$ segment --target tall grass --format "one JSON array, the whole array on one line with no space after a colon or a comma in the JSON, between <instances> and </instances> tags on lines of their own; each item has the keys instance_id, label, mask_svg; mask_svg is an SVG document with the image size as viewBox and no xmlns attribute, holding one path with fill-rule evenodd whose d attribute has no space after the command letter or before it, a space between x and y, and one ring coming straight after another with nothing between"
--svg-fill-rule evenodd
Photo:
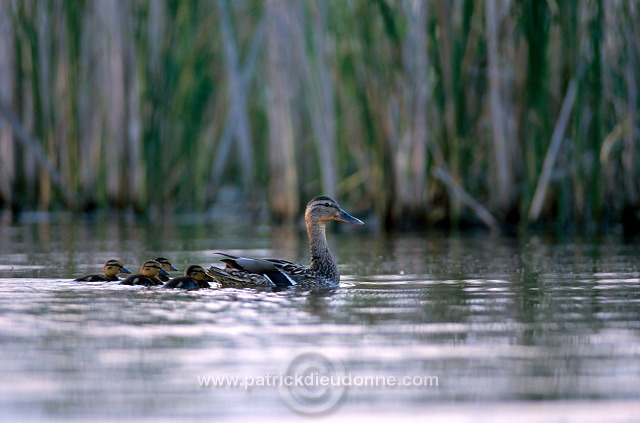
<instances>
[{"instance_id":1,"label":"tall grass","mask_svg":"<svg viewBox=\"0 0 640 423\"><path fill-rule=\"evenodd\" d=\"M503 223L522 224L540 221L585 224L616 221L636 222L640 199L639 96L640 19L637 1L627 0L567 2L523 1L299 0L165 0L95 1L11 0L0 2L0 206L24 209L119 207L140 211L201 211L216 203L221 186L238 186L249 206L266 197L274 216L287 219L297 216L303 203L319 192L335 196L353 208L372 211L385 225L479 222L493 228Z\"/></svg>"}]
</instances>

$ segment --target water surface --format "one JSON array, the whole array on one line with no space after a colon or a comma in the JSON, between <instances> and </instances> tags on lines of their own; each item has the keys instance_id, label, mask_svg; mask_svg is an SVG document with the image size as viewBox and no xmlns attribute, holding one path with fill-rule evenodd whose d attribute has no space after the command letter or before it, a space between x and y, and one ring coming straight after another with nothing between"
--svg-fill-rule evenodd
<instances>
[{"instance_id":1,"label":"water surface","mask_svg":"<svg viewBox=\"0 0 640 423\"><path fill-rule=\"evenodd\" d=\"M120 258L133 271L146 259L167 255L181 270L189 264L216 264L215 250L260 257L279 257L307 262L306 234L297 227L275 227L228 218L210 221L192 217L148 224L134 219L108 220L34 215L32 219L0 223L0 415L3 420L67 420L172 419L230 420L236 417L295 421L301 417L285 389L274 386L202 386L208 378L236 378L245 384L283 375L300 354L310 353L305 370L335 364L351 387L318 387L300 394L317 403L338 392L338 403L322 414L328 419L384 421L397 415L404 420L519 421L634 421L640 411L640 273L640 242L626 241L614 235L591 239L554 240L535 236L519 239L475 235L417 234L383 235L352 227L328 235L343 276L339 290L320 292L289 290L277 292L224 288L188 292L71 281L74 277L99 270L107 259ZM408 382L406 386L390 386L389 381ZM363 385L366 378L379 385Z\"/></svg>"}]
</instances>

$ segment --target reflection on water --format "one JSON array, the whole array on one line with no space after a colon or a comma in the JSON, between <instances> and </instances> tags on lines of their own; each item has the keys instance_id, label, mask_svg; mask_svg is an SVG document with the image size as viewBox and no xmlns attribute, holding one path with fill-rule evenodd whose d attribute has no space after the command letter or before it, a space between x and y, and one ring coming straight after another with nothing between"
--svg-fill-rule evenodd
<instances>
[{"instance_id":1,"label":"reflection on water","mask_svg":"<svg viewBox=\"0 0 640 423\"><path fill-rule=\"evenodd\" d=\"M54 223L37 221L0 225L0 416L8 418L59 419L161 418L258 416L295 419L276 386L202 387L202 377L237 377L255 381L266 375L280 375L299 351L318 347L338 358L348 377L422 381L420 386L351 386L329 417L373 420L391 414L411 418L472 418L476 415L518 417L527 409L532 419L600 417L610 421L632 421L638 413L640 362L640 242L623 242L614 236L601 239L555 242L536 237L520 240L479 235L381 235L354 228L330 234L330 243L341 267L343 286L330 292L262 292L249 289L217 289L182 292L104 283L72 283L71 278L100 269L107 259L120 258L132 270L149 257L167 256L182 270L189 264L210 265L215 250L307 261L307 240L300 230L247 225L240 220L145 223L140 222L74 219L63 216Z\"/></svg>"}]
</instances>

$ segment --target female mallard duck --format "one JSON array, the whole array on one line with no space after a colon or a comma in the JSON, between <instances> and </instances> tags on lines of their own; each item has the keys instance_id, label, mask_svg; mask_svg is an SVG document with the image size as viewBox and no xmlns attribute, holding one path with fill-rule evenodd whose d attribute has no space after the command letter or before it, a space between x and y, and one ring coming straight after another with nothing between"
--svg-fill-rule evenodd
<instances>
[{"instance_id":1,"label":"female mallard duck","mask_svg":"<svg viewBox=\"0 0 640 423\"><path fill-rule=\"evenodd\" d=\"M222 253L217 253L227 257L221 260L227 265L224 269L212 266L207 273L223 286L283 287L293 285L305 288L330 288L338 286L340 277L337 265L331 254L327 243L325 227L329 221L334 220L359 225L365 224L341 209L337 202L326 196L317 196L308 203L305 212L305 221L310 247L311 262L309 267L290 261L275 259L260 259L237 257Z\"/></svg>"},{"instance_id":2,"label":"female mallard duck","mask_svg":"<svg viewBox=\"0 0 640 423\"><path fill-rule=\"evenodd\" d=\"M127 285L140 285L149 286L162 285L162 282L157 278L159 274L169 274L162 268L161 264L154 260L145 261L142 266L139 274L132 275L120 282L120 284Z\"/></svg>"},{"instance_id":3,"label":"female mallard duck","mask_svg":"<svg viewBox=\"0 0 640 423\"><path fill-rule=\"evenodd\" d=\"M116 276L120 273L132 273L124 267L123 263L118 260L110 260L105 263L103 270L105 274L92 274L84 276L74 279L74 281L99 282L97 281L117 281L120 279Z\"/></svg>"},{"instance_id":4,"label":"female mallard duck","mask_svg":"<svg viewBox=\"0 0 640 423\"><path fill-rule=\"evenodd\" d=\"M204 269L198 265L191 265L186 268L184 276L177 277L170 280L165 284L164 284L162 288L178 288L188 290L196 290L202 288L210 288L209 281L213 281L213 278L206 274Z\"/></svg>"},{"instance_id":5,"label":"female mallard duck","mask_svg":"<svg viewBox=\"0 0 640 423\"><path fill-rule=\"evenodd\" d=\"M172 265L172 263L167 258L163 257L160 257L155 259L162 267L166 272L174 271L178 271L179 269ZM170 278L167 273L167 275L163 274L159 274L158 279L164 282L168 282Z\"/></svg>"}]
</instances>

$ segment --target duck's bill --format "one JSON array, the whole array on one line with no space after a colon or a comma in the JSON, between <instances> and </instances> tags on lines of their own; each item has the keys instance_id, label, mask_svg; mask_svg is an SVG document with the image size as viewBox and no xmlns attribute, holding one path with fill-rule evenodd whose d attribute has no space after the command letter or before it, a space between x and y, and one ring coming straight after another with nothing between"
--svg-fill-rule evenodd
<instances>
[{"instance_id":1,"label":"duck's bill","mask_svg":"<svg viewBox=\"0 0 640 423\"><path fill-rule=\"evenodd\" d=\"M340 210L340 214L336 219L336 220L352 224L359 225L364 225L364 222L350 215L343 210Z\"/></svg>"},{"instance_id":2,"label":"duck's bill","mask_svg":"<svg viewBox=\"0 0 640 423\"><path fill-rule=\"evenodd\" d=\"M166 270L162 269L160 269L159 273L165 275L169 275L169 274Z\"/></svg>"},{"instance_id":3,"label":"duck's bill","mask_svg":"<svg viewBox=\"0 0 640 423\"><path fill-rule=\"evenodd\" d=\"M128 274L133 273L131 271L126 268L122 267L119 273L126 273Z\"/></svg>"},{"instance_id":4,"label":"duck's bill","mask_svg":"<svg viewBox=\"0 0 640 423\"><path fill-rule=\"evenodd\" d=\"M170 270L175 271L179 271L179 269L172 265L170 266Z\"/></svg>"}]
</instances>

